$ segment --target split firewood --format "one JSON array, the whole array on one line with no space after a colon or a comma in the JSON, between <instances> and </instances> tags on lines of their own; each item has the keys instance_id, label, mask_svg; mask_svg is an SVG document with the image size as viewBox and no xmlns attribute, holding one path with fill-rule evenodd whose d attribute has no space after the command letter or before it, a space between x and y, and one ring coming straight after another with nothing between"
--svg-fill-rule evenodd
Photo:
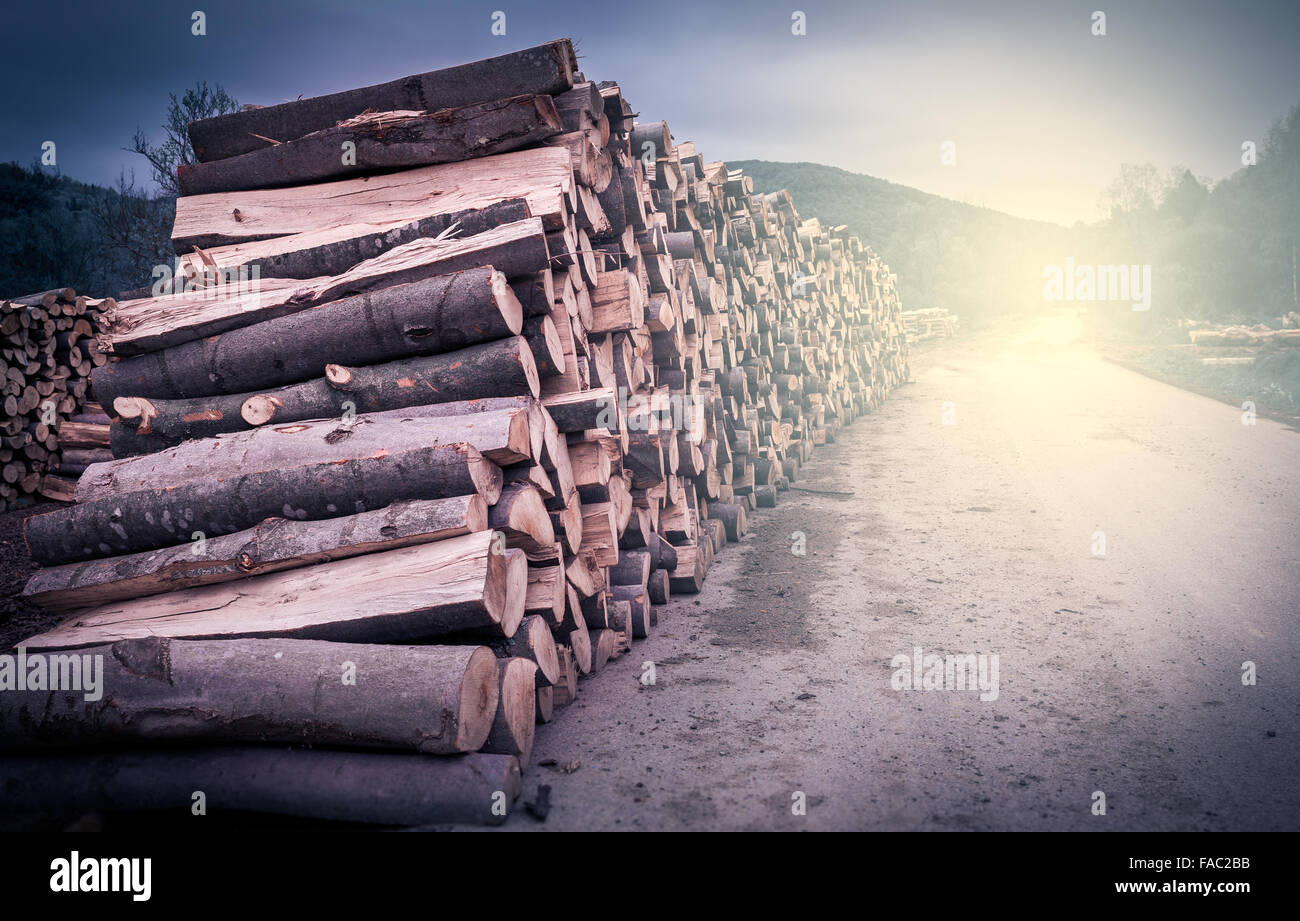
<instances>
[{"instance_id":1,"label":"split firewood","mask_svg":"<svg viewBox=\"0 0 1300 921\"><path fill-rule=\"evenodd\" d=\"M177 175L182 195L188 195L285 186L380 171L460 161L518 149L559 134L564 126L549 95L522 95L500 100L432 111L377 111L357 116L303 136L227 158L179 166Z\"/></svg>"}]
</instances>

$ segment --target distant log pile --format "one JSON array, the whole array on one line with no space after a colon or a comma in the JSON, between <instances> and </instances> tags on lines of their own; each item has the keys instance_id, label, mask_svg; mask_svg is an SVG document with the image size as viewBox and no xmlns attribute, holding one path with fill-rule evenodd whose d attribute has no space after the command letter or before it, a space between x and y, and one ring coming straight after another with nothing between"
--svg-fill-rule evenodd
<instances>
[{"instance_id":1,"label":"distant log pile","mask_svg":"<svg viewBox=\"0 0 1300 921\"><path fill-rule=\"evenodd\" d=\"M109 450L109 420L89 398L91 371L106 362L96 343L99 311L111 308L112 302L79 296L69 287L6 301L0 301L0 392L4 407L0 417L0 510L12 508L40 497L70 500L78 475L91 464L113 458Z\"/></svg>"},{"instance_id":2,"label":"distant log pile","mask_svg":"<svg viewBox=\"0 0 1300 921\"><path fill-rule=\"evenodd\" d=\"M922 341L933 338L951 338L956 336L959 324L959 317L940 307L920 310L904 311L900 314L904 329L910 342Z\"/></svg>"},{"instance_id":3,"label":"distant log pile","mask_svg":"<svg viewBox=\"0 0 1300 921\"><path fill-rule=\"evenodd\" d=\"M76 504L27 521L26 541L42 569L26 588L28 598L70 615L65 623L26 642L28 650L76 649L138 664L112 670L111 702L72 706L38 690L0 701L0 741L17 748L165 739L214 745L229 778L229 806L376 822L501 821L494 797L517 792L536 724L557 717L583 684L656 628L659 605L701 589L718 550L744 538L756 508L771 507L811 454L908 376L894 275L861 241L799 216L788 193L755 194L751 179L673 139L665 122L635 122L617 84L587 82L566 39L512 54L377 86L240 112L190 125L198 165L184 171L172 242L182 255L188 290L107 305L98 344L112 360L94 371L95 392L112 414L113 462L91 465L76 488ZM113 759L125 780L111 791L62 760L53 773L85 802L162 806L202 762L171 750ZM5 794L42 802L44 777L19 757ZM308 756L268 755L249 745L297 741L317 746ZM393 799L340 791L349 781L393 791ZM414 758L464 765L422 768ZM151 790L151 771L170 779Z\"/></svg>"}]
</instances>

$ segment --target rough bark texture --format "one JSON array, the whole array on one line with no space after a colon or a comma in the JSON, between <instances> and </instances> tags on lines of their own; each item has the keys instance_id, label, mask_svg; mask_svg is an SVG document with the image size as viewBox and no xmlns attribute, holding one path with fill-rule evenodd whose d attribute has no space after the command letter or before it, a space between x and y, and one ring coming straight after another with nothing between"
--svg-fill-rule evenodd
<instances>
[{"instance_id":1,"label":"rough bark texture","mask_svg":"<svg viewBox=\"0 0 1300 921\"><path fill-rule=\"evenodd\" d=\"M156 454L93 465L78 482L79 502L148 489L161 490L187 483L235 477L261 471L284 470L317 463L394 454L433 445L469 443L486 455L510 464L528 460L532 447L526 410L518 409L466 414L424 412L442 407L414 407L398 411L366 414L347 419L311 421L264 427L200 441L190 441ZM477 490L462 490L454 495L464 495ZM297 518L330 516L284 515Z\"/></svg>"},{"instance_id":2,"label":"rough bark texture","mask_svg":"<svg viewBox=\"0 0 1300 921\"><path fill-rule=\"evenodd\" d=\"M104 663L95 701L65 690L15 690L0 695L0 748L93 745L132 739L280 743L389 748L433 754L453 754L478 750L488 737L498 705L497 659L486 646L401 647L291 640L174 641L164 637L150 637L83 649L74 654Z\"/></svg>"},{"instance_id":3,"label":"rough bark texture","mask_svg":"<svg viewBox=\"0 0 1300 921\"><path fill-rule=\"evenodd\" d=\"M371 86L203 119L189 124L189 136L199 161L205 162L239 155L328 128L366 111L429 110L476 104L529 93L552 95L570 90L578 68L573 49L567 38L520 51Z\"/></svg>"},{"instance_id":4,"label":"rough bark texture","mask_svg":"<svg viewBox=\"0 0 1300 921\"><path fill-rule=\"evenodd\" d=\"M325 377L261 393L243 395L239 416L244 427L335 417L345 413L358 414L384 412L403 408L489 397L538 394L538 380L532 354L522 337L513 337L438 355L415 357L364 367L326 364Z\"/></svg>"},{"instance_id":5,"label":"rough bark texture","mask_svg":"<svg viewBox=\"0 0 1300 921\"><path fill-rule=\"evenodd\" d=\"M522 95L506 99L433 111L380 111L355 118L342 126L325 128L289 141L225 159L182 165L177 170L182 195L191 195L246 189L285 186L380 171L459 161L517 149L556 135L564 128L550 96Z\"/></svg>"},{"instance_id":6,"label":"rough bark texture","mask_svg":"<svg viewBox=\"0 0 1300 921\"><path fill-rule=\"evenodd\" d=\"M91 375L97 397L108 405L118 397L192 398L218 394L236 394L322 377L326 363L372 364L414 354L433 354L517 334L522 326L522 311L502 275L486 267L390 287L317 306L308 310L102 366Z\"/></svg>"},{"instance_id":7,"label":"rough bark texture","mask_svg":"<svg viewBox=\"0 0 1300 921\"><path fill-rule=\"evenodd\" d=\"M401 502L374 511L319 521L299 521L282 518L268 519L247 530L154 551L38 569L22 593L30 601L52 611L65 611L231 580L453 537L487 529L487 507L481 496L475 494L442 499Z\"/></svg>"},{"instance_id":8,"label":"rough bark texture","mask_svg":"<svg viewBox=\"0 0 1300 921\"><path fill-rule=\"evenodd\" d=\"M434 445L381 456L365 456L261 470L227 478L188 482L169 488L117 494L32 517L25 521L25 537L34 561L48 565L151 550L244 530L267 518L281 516L300 520L334 518L384 507L400 501L443 498L474 493L494 502L501 489L501 471L470 445Z\"/></svg>"}]
</instances>

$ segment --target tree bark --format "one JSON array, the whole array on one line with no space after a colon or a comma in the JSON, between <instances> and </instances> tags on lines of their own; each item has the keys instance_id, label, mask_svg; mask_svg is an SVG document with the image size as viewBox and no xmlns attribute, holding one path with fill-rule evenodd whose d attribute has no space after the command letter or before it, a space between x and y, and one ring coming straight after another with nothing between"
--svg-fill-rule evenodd
<instances>
[{"instance_id":1,"label":"tree bark","mask_svg":"<svg viewBox=\"0 0 1300 921\"><path fill-rule=\"evenodd\" d=\"M315 522L270 518L247 530L155 551L39 569L28 582L23 597L51 611L60 612L226 581L453 537L487 529L487 507L480 495L474 494L441 499L399 502L382 509Z\"/></svg>"},{"instance_id":2,"label":"tree bark","mask_svg":"<svg viewBox=\"0 0 1300 921\"><path fill-rule=\"evenodd\" d=\"M147 453L191 439L214 437L219 434L249 428L239 415L245 394L236 394L172 400L118 396L112 404L122 431L113 443L115 456L130 456L123 452Z\"/></svg>"},{"instance_id":3,"label":"tree bark","mask_svg":"<svg viewBox=\"0 0 1300 921\"><path fill-rule=\"evenodd\" d=\"M442 755L478 750L488 738L498 701L497 659L487 647L398 647L297 640L174 641L164 637L146 637L85 649L76 654L103 662L96 701L63 689L14 691L0 695L0 748L94 745L126 740L291 743L397 749Z\"/></svg>"},{"instance_id":4,"label":"tree bark","mask_svg":"<svg viewBox=\"0 0 1300 921\"><path fill-rule=\"evenodd\" d=\"M91 374L96 396L109 405L119 396L185 398L242 393L320 377L329 361L373 364L413 354L433 354L517 334L522 326L522 310L502 275L491 268L479 268L381 289L171 348L103 365Z\"/></svg>"},{"instance_id":5,"label":"tree bark","mask_svg":"<svg viewBox=\"0 0 1300 921\"><path fill-rule=\"evenodd\" d=\"M647 585L647 589L651 602L655 605L667 605L671 599L671 591L668 570L656 569L651 573Z\"/></svg>"},{"instance_id":6,"label":"tree bark","mask_svg":"<svg viewBox=\"0 0 1300 921\"><path fill-rule=\"evenodd\" d=\"M556 94L571 90L578 65L568 38L524 50L371 86L198 120L189 125L189 136L199 161L205 162L235 156L326 129L366 111L426 110L469 105L525 94Z\"/></svg>"},{"instance_id":7,"label":"tree bark","mask_svg":"<svg viewBox=\"0 0 1300 921\"><path fill-rule=\"evenodd\" d=\"M521 550L492 551L493 533L485 531L456 538L264 575L237 582L206 586L96 607L79 612L73 619L21 644L33 649L70 648L149 636L166 636L181 639L258 637L262 636L356 642L404 642L470 630L496 636L513 636L522 620L528 567Z\"/></svg>"},{"instance_id":8,"label":"tree bark","mask_svg":"<svg viewBox=\"0 0 1300 921\"><path fill-rule=\"evenodd\" d=\"M551 97L544 95L522 95L494 101L437 110L376 111L352 118L340 126L330 126L289 141L223 159L180 165L178 173L181 194L188 195L293 185L382 171L466 160L525 147L559 134L564 128Z\"/></svg>"},{"instance_id":9,"label":"tree bark","mask_svg":"<svg viewBox=\"0 0 1300 921\"><path fill-rule=\"evenodd\" d=\"M447 410L458 403L360 415L349 419L309 421L232 433L219 438L187 442L159 453L93 465L78 483L78 501L90 501L111 495L152 489L156 490L223 477L231 478L256 472L283 471L318 463L368 457L383 451L390 455L436 445L470 444L492 461L509 464L530 460L532 448L528 416L523 408L464 414ZM450 494L463 495L475 491L471 489ZM283 517L314 517L288 514Z\"/></svg>"},{"instance_id":10,"label":"tree bark","mask_svg":"<svg viewBox=\"0 0 1300 921\"><path fill-rule=\"evenodd\" d=\"M432 445L388 455L347 457L279 469L274 466L233 477L186 482L176 486L111 495L26 519L25 536L32 558L43 566L157 549L196 540L196 532L211 538L253 527L266 518L281 516L302 520L335 518L408 500L444 498L475 493L494 502L501 489L501 470L468 444Z\"/></svg>"},{"instance_id":11,"label":"tree bark","mask_svg":"<svg viewBox=\"0 0 1300 921\"><path fill-rule=\"evenodd\" d=\"M356 414L383 412L412 407L501 396L539 395L538 377L530 349L521 337L512 337L443 354L406 359L365 367L326 364L325 377L262 393L243 395L240 417L245 426L258 426L341 416L345 412Z\"/></svg>"}]
</instances>

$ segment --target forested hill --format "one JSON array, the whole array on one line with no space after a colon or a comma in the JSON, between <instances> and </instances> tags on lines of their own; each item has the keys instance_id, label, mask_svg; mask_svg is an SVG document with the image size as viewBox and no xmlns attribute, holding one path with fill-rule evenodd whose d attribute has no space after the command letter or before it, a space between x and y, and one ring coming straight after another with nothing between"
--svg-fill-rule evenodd
<instances>
[{"instance_id":1,"label":"forested hill","mask_svg":"<svg viewBox=\"0 0 1300 921\"><path fill-rule=\"evenodd\" d=\"M905 309L943 307L966 316L1005 310L1028 309L1041 304L1041 266L1063 260L1071 232L1057 225L1021 219L989 209L965 204L885 180L819 164L748 160L727 162L730 168L739 168L754 178L756 189L765 192L786 187L799 209L834 224L845 224L883 257L898 277Z\"/></svg>"},{"instance_id":2,"label":"forested hill","mask_svg":"<svg viewBox=\"0 0 1300 921\"><path fill-rule=\"evenodd\" d=\"M153 265L169 262L167 242L174 206L170 199L141 196L125 184L119 190L83 183L33 167L0 163L0 298L20 296L60 287L73 287L79 294L106 296L150 283Z\"/></svg>"},{"instance_id":3,"label":"forested hill","mask_svg":"<svg viewBox=\"0 0 1300 921\"><path fill-rule=\"evenodd\" d=\"M753 177L758 191L788 188L800 210L848 227L882 255L897 275L905 308L943 307L973 319L983 315L1043 307L1044 268L1067 264L1151 266L1151 310L1133 319L1166 324L1180 317L1237 321L1268 320L1300 309L1296 272L1300 249L1300 105L1274 124L1253 161L1217 183L1177 167L1162 172L1150 164L1124 164L1101 198L1109 213L1103 221L1069 228L1025 219L943 198L869 176L813 163L727 161Z\"/></svg>"}]
</instances>

